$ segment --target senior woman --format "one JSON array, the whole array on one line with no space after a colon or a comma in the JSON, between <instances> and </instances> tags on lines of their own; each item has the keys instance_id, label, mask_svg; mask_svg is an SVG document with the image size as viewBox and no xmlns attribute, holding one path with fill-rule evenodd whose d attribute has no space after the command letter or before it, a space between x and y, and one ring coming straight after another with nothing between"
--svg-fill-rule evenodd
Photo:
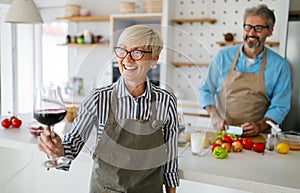
<instances>
[{"instance_id":1,"label":"senior woman","mask_svg":"<svg viewBox=\"0 0 300 193\"><path fill-rule=\"evenodd\" d=\"M173 94L152 84L146 75L148 70L156 66L163 46L159 33L147 25L135 25L127 28L123 31L114 50L115 54L118 58L118 64L121 75L118 81L105 87L94 89L81 105L76 119L70 132L64 136L62 141L57 134L52 140L48 129L41 136L38 143L38 148L52 158L64 156L74 160L84 145L93 129L97 129L97 142L93 151L93 168L90 183L90 193L109 192L144 193L162 193L164 183L167 193L174 193L179 183L177 152L178 123L177 110L177 99ZM70 164L61 168L67 170Z\"/></svg>"}]
</instances>

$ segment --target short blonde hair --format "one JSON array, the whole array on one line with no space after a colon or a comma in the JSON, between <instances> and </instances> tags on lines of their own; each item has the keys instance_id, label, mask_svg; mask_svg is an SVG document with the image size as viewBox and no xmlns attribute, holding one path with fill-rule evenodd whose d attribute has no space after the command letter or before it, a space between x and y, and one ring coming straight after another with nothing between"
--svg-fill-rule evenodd
<instances>
[{"instance_id":1,"label":"short blonde hair","mask_svg":"<svg viewBox=\"0 0 300 193\"><path fill-rule=\"evenodd\" d=\"M163 47L163 42L159 32L158 32L151 27L146 25L134 25L127 28L122 32L120 36L117 44L118 46L122 45L126 45L126 43L130 42L134 42L140 44L140 46L150 50L152 53L152 58L159 56L161 51Z\"/></svg>"}]
</instances>

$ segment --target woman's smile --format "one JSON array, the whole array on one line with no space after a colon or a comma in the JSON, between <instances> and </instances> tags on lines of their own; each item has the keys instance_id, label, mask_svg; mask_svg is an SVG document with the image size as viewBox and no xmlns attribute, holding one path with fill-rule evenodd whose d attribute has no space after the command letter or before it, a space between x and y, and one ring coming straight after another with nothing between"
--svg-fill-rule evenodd
<instances>
[{"instance_id":1,"label":"woman's smile","mask_svg":"<svg viewBox=\"0 0 300 193\"><path fill-rule=\"evenodd\" d=\"M123 64L125 70L132 71L137 70L138 67L136 66L127 66Z\"/></svg>"}]
</instances>

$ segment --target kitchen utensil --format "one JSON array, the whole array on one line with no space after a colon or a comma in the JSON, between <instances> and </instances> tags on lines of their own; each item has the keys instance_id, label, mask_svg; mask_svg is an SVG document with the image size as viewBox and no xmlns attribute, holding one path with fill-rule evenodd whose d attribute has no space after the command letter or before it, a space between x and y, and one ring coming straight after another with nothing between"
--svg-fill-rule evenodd
<instances>
[{"instance_id":1,"label":"kitchen utensil","mask_svg":"<svg viewBox=\"0 0 300 193\"><path fill-rule=\"evenodd\" d=\"M226 133L238 135L242 135L243 133L243 128L238 126L227 125L225 128L226 128Z\"/></svg>"},{"instance_id":2,"label":"kitchen utensil","mask_svg":"<svg viewBox=\"0 0 300 193\"><path fill-rule=\"evenodd\" d=\"M231 33L222 34L224 35L225 42L226 41L233 41L234 39L234 35Z\"/></svg>"},{"instance_id":3,"label":"kitchen utensil","mask_svg":"<svg viewBox=\"0 0 300 193\"><path fill-rule=\"evenodd\" d=\"M293 131L283 131L275 124L271 121L266 121L266 123L270 125L275 131L275 133L274 134L279 144L281 142L287 143L290 147L291 150L300 150L300 133Z\"/></svg>"}]
</instances>

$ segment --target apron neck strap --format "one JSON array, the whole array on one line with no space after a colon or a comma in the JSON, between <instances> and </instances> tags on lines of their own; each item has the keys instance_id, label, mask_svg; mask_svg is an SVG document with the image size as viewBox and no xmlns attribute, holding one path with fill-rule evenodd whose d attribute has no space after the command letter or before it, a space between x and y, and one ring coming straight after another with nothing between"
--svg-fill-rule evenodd
<instances>
[{"instance_id":1,"label":"apron neck strap","mask_svg":"<svg viewBox=\"0 0 300 193\"><path fill-rule=\"evenodd\" d=\"M241 47L239 47L236 53L232 64L230 70L233 71L234 71L234 69L236 65L239 55ZM268 51L264 50L264 52L261 65L260 68L260 73L264 71L264 69L266 61L266 54L267 56L266 52Z\"/></svg>"},{"instance_id":2,"label":"apron neck strap","mask_svg":"<svg viewBox=\"0 0 300 193\"><path fill-rule=\"evenodd\" d=\"M234 69L236 65L239 55L241 47L239 47L235 55L233 62L231 66L230 71L234 71Z\"/></svg>"}]
</instances>

